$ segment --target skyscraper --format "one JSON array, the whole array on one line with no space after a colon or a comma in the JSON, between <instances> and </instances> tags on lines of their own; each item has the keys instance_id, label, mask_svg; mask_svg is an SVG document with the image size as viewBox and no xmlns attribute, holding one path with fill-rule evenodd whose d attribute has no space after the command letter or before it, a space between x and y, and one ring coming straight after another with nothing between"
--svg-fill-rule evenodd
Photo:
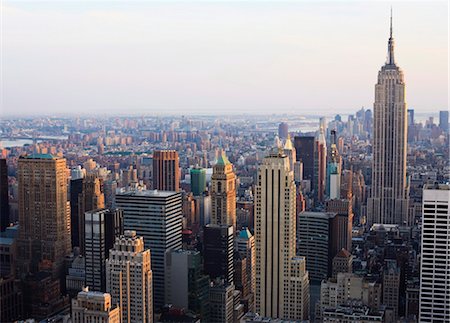
<instances>
[{"instance_id":1,"label":"skyscraper","mask_svg":"<svg viewBox=\"0 0 450 323\"><path fill-rule=\"evenodd\" d=\"M191 186L191 190L194 196L200 196L206 189L206 169L202 168L193 168L190 170Z\"/></svg>"},{"instance_id":2,"label":"skyscraper","mask_svg":"<svg viewBox=\"0 0 450 323\"><path fill-rule=\"evenodd\" d=\"M314 161L315 157L314 153L315 149L315 137L294 137L294 144L296 152L296 160L302 162L303 166L303 180L309 180L312 187L313 186L314 180Z\"/></svg>"},{"instance_id":3,"label":"skyscraper","mask_svg":"<svg viewBox=\"0 0 450 323\"><path fill-rule=\"evenodd\" d=\"M310 280L317 283L328 277L331 272L331 259L335 256L331 254L332 247L333 235L332 233L333 223L336 219L336 213L316 212L303 212L299 214L297 223L298 237L297 244L298 242L297 254L306 257L306 267L309 273Z\"/></svg>"},{"instance_id":4,"label":"skyscraper","mask_svg":"<svg viewBox=\"0 0 450 323\"><path fill-rule=\"evenodd\" d=\"M177 152L173 150L156 150L153 154L153 188L156 189L166 191L179 191L180 177L179 161L179 157Z\"/></svg>"},{"instance_id":5,"label":"skyscraper","mask_svg":"<svg viewBox=\"0 0 450 323\"><path fill-rule=\"evenodd\" d=\"M72 247L80 247L80 232L79 228L80 222L79 215L80 217L79 210L79 198L83 191L83 177L76 178L72 177L70 181L70 201L71 223L71 239Z\"/></svg>"},{"instance_id":6,"label":"skyscraper","mask_svg":"<svg viewBox=\"0 0 450 323\"><path fill-rule=\"evenodd\" d=\"M305 257L295 257L296 251L296 209L295 205L296 191L293 172L290 168L288 157L280 151L276 153L272 153L265 157L258 170L258 179L255 191L255 231L256 253L256 312L263 316L295 320L307 320L309 316L309 280L308 273L305 268Z\"/></svg>"},{"instance_id":7,"label":"skyscraper","mask_svg":"<svg viewBox=\"0 0 450 323\"><path fill-rule=\"evenodd\" d=\"M204 263L204 271L213 279L220 278L225 280L229 284L233 284L234 270L233 260L234 250L234 231L232 226L224 224L220 225L209 224L204 227L203 251Z\"/></svg>"},{"instance_id":8,"label":"skyscraper","mask_svg":"<svg viewBox=\"0 0 450 323\"><path fill-rule=\"evenodd\" d=\"M448 297L450 288L450 268L449 264L450 246L450 186L446 184L432 184L425 186L423 191L421 261L420 305L419 322L446 322L450 321L450 298Z\"/></svg>"},{"instance_id":9,"label":"skyscraper","mask_svg":"<svg viewBox=\"0 0 450 323\"><path fill-rule=\"evenodd\" d=\"M331 199L340 199L341 175L341 168L342 166L341 157L337 148L336 139L336 131L331 129L331 143L330 150L328 156L327 179L326 189L328 197Z\"/></svg>"},{"instance_id":10,"label":"skyscraper","mask_svg":"<svg viewBox=\"0 0 450 323\"><path fill-rule=\"evenodd\" d=\"M440 111L439 114L439 126L441 130L447 133L448 133L449 129L449 111L447 110L443 111Z\"/></svg>"},{"instance_id":11,"label":"skyscraper","mask_svg":"<svg viewBox=\"0 0 450 323\"><path fill-rule=\"evenodd\" d=\"M219 155L216 165L214 165L213 172L211 179L211 193L212 203L211 224L231 224L236 232L236 177L233 169L233 165L230 163L223 150L222 150Z\"/></svg>"},{"instance_id":12,"label":"skyscraper","mask_svg":"<svg viewBox=\"0 0 450 323\"><path fill-rule=\"evenodd\" d=\"M246 289L248 290L251 295L246 299L246 295L243 295L244 301L247 301L249 311L254 311L254 297L256 286L256 262L255 243L255 239L247 228L242 229L236 237L236 247L242 258L246 258L246 273L247 277L246 281L248 285Z\"/></svg>"},{"instance_id":13,"label":"skyscraper","mask_svg":"<svg viewBox=\"0 0 450 323\"><path fill-rule=\"evenodd\" d=\"M8 176L6 159L0 159L0 231L4 231L6 227L10 225L9 212L9 206L8 183Z\"/></svg>"},{"instance_id":14,"label":"skyscraper","mask_svg":"<svg viewBox=\"0 0 450 323\"><path fill-rule=\"evenodd\" d=\"M101 183L99 178L94 174L89 174L84 178L82 180L82 188L81 192L78 196L78 220L79 242L79 246L82 253L84 254L85 250L84 245L85 231L84 233L85 225L84 221L85 219L85 212L100 209L105 207L104 199L104 195L101 189Z\"/></svg>"},{"instance_id":15,"label":"skyscraper","mask_svg":"<svg viewBox=\"0 0 450 323\"><path fill-rule=\"evenodd\" d=\"M208 321L209 313L209 277L203 274L202 258L199 251L187 250L171 250L168 254L166 265L167 282L166 287L166 303L171 304L175 307L188 309L197 314L199 314L202 321Z\"/></svg>"},{"instance_id":16,"label":"skyscraper","mask_svg":"<svg viewBox=\"0 0 450 323\"><path fill-rule=\"evenodd\" d=\"M84 243L85 249L85 286L87 286L93 291L106 291L106 277L105 266L109 251L114 246L115 238L123 233L123 212L120 210L99 209L86 212L85 215Z\"/></svg>"},{"instance_id":17,"label":"skyscraper","mask_svg":"<svg viewBox=\"0 0 450 323\"><path fill-rule=\"evenodd\" d=\"M150 248L152 255L152 267L154 279L153 287L154 295L154 306L158 309L164 305L165 293L165 271L166 253L173 249L177 250L182 248L182 206L181 193L170 191L144 190L141 191L137 190L120 193L116 195L116 207L124 211L124 230L135 230L139 236L143 236L146 248Z\"/></svg>"},{"instance_id":18,"label":"skyscraper","mask_svg":"<svg viewBox=\"0 0 450 323\"><path fill-rule=\"evenodd\" d=\"M55 277L61 278L64 273L64 258L71 253L70 236L67 231L68 226L67 179L66 159L46 154L34 154L19 158L18 165L19 197L19 218L20 226L17 244L18 250L18 273L22 275L28 272L35 273L44 268L53 273Z\"/></svg>"},{"instance_id":19,"label":"skyscraper","mask_svg":"<svg viewBox=\"0 0 450 323\"><path fill-rule=\"evenodd\" d=\"M136 232L127 230L124 235L117 237L113 248L109 253L109 258L106 263L106 286L107 292L111 294L112 304L119 304L121 310L123 322L137 322L149 323L153 322L152 291L152 281L151 258L150 249L144 249L144 241L142 237L136 236Z\"/></svg>"},{"instance_id":20,"label":"skyscraper","mask_svg":"<svg viewBox=\"0 0 450 323\"><path fill-rule=\"evenodd\" d=\"M394 40L392 36L392 14L391 17L390 37L388 43L388 56L386 64L382 67L378 74L378 81L375 87L373 146L372 180L371 195L368 202L368 226L374 223L397 224L401 225L407 221L409 197L409 192L406 176L407 130L407 111L405 97L405 85L403 71L396 65L394 57Z\"/></svg>"},{"instance_id":21,"label":"skyscraper","mask_svg":"<svg viewBox=\"0 0 450 323\"><path fill-rule=\"evenodd\" d=\"M278 131L278 135L281 139L285 139L289 137L288 136L289 130L288 132L289 127L287 123L285 122L281 122L279 125Z\"/></svg>"}]
</instances>

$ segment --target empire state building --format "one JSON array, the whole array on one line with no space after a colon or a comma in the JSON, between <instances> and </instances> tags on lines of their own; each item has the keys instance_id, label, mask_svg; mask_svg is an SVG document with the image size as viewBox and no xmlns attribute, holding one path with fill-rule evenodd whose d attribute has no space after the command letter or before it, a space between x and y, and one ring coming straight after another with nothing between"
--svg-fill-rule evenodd
<instances>
[{"instance_id":1,"label":"empire state building","mask_svg":"<svg viewBox=\"0 0 450 323\"><path fill-rule=\"evenodd\" d=\"M387 224L408 224L409 187L406 176L407 138L407 109L405 99L405 85L403 72L396 64L394 56L394 40L392 36L392 15L391 13L390 30L390 37L388 41L388 54L386 63L378 73L378 81L375 87L373 146L372 180L371 195L368 201L368 224L378 223Z\"/></svg>"}]
</instances>

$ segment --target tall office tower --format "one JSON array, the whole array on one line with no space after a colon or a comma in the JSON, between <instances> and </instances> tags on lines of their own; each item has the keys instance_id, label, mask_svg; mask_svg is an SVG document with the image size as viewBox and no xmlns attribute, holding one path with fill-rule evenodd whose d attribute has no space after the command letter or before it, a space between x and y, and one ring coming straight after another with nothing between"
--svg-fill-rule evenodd
<instances>
[{"instance_id":1,"label":"tall office tower","mask_svg":"<svg viewBox=\"0 0 450 323\"><path fill-rule=\"evenodd\" d=\"M281 122L279 125L278 130L278 134L279 138L284 139L288 138L289 130L288 131L289 127L288 124L285 122Z\"/></svg>"},{"instance_id":2,"label":"tall office tower","mask_svg":"<svg viewBox=\"0 0 450 323\"><path fill-rule=\"evenodd\" d=\"M180 178L179 157L177 152L173 150L158 150L153 152L153 188L156 189L166 191L179 191Z\"/></svg>"},{"instance_id":3,"label":"tall office tower","mask_svg":"<svg viewBox=\"0 0 450 323\"><path fill-rule=\"evenodd\" d=\"M315 179L314 174L315 145L315 137L298 137L297 135L294 139L294 146L296 150L296 160L302 162L303 166L303 180L309 180L312 188Z\"/></svg>"},{"instance_id":4,"label":"tall office tower","mask_svg":"<svg viewBox=\"0 0 450 323\"><path fill-rule=\"evenodd\" d=\"M121 323L120 314L120 307L113 308L113 306L110 294L101 292L89 291L88 288L85 288L79 292L76 298L72 299L71 318L73 323L97 322L102 323Z\"/></svg>"},{"instance_id":5,"label":"tall office tower","mask_svg":"<svg viewBox=\"0 0 450 323\"><path fill-rule=\"evenodd\" d=\"M443 111L440 111L439 114L439 126L441 130L447 133L449 132L449 111L447 110Z\"/></svg>"},{"instance_id":6,"label":"tall office tower","mask_svg":"<svg viewBox=\"0 0 450 323\"><path fill-rule=\"evenodd\" d=\"M408 126L413 126L414 124L414 109L407 109L407 120Z\"/></svg>"},{"instance_id":7,"label":"tall office tower","mask_svg":"<svg viewBox=\"0 0 450 323\"><path fill-rule=\"evenodd\" d=\"M9 214L9 205L8 182L8 175L6 159L0 159L0 231L4 231L6 227L8 227L10 223Z\"/></svg>"},{"instance_id":8,"label":"tall office tower","mask_svg":"<svg viewBox=\"0 0 450 323\"><path fill-rule=\"evenodd\" d=\"M71 222L70 220L71 226L71 243L72 247L80 247L80 233L79 226L80 222L79 215L79 198L83 191L83 179L81 171L81 167L79 172L71 172L72 176L70 183L70 204ZM80 175L75 178L75 174Z\"/></svg>"},{"instance_id":9,"label":"tall office tower","mask_svg":"<svg viewBox=\"0 0 450 323\"><path fill-rule=\"evenodd\" d=\"M341 171L342 163L336 143L336 131L331 129L331 143L329 152L328 156L327 179L326 189L327 195L330 199L340 199L341 175Z\"/></svg>"},{"instance_id":10,"label":"tall office tower","mask_svg":"<svg viewBox=\"0 0 450 323\"><path fill-rule=\"evenodd\" d=\"M450 298L448 297L450 289L450 269L449 265L450 245L450 186L446 184L425 185L423 192L421 260L420 306L419 321L424 323L431 322L446 322L450 321Z\"/></svg>"},{"instance_id":11,"label":"tall office tower","mask_svg":"<svg viewBox=\"0 0 450 323\"><path fill-rule=\"evenodd\" d=\"M385 267L383 273L383 303L386 307L392 311L393 315L393 321L397 319L398 314L399 300L400 278L400 267L397 266L397 261L389 259L385 261Z\"/></svg>"},{"instance_id":12,"label":"tall office tower","mask_svg":"<svg viewBox=\"0 0 450 323\"><path fill-rule=\"evenodd\" d=\"M166 304L172 304L174 307L188 309L198 315L202 321L208 321L209 317L209 277L203 274L202 258L199 251L185 250L171 250L168 254L166 266Z\"/></svg>"},{"instance_id":13,"label":"tall office tower","mask_svg":"<svg viewBox=\"0 0 450 323\"><path fill-rule=\"evenodd\" d=\"M318 282L328 277L331 272L331 260L335 256L331 254L331 250L335 248L332 244L335 241L333 229L336 216L336 213L316 212L304 212L298 215L297 232L297 254L301 255L306 257L306 265L311 281Z\"/></svg>"},{"instance_id":14,"label":"tall office tower","mask_svg":"<svg viewBox=\"0 0 450 323\"><path fill-rule=\"evenodd\" d=\"M338 199L334 200L330 200L326 202L326 212L335 213L336 215L332 221L332 233L330 237L331 243L330 258L334 257L341 249L352 250L352 227L354 215L352 207L352 199Z\"/></svg>"},{"instance_id":15,"label":"tall office tower","mask_svg":"<svg viewBox=\"0 0 450 323\"><path fill-rule=\"evenodd\" d=\"M233 169L233 165L230 163L223 150L219 154L217 161L213 168L213 173L211 179L211 193L212 203L211 224L231 224L236 232L236 177Z\"/></svg>"},{"instance_id":16,"label":"tall office tower","mask_svg":"<svg viewBox=\"0 0 450 323\"><path fill-rule=\"evenodd\" d=\"M84 240L85 232L84 217L85 212L93 210L101 209L105 207L104 195L101 189L101 183L100 178L93 174L88 174L83 180L83 184L82 191L78 198L78 206L79 218L78 227L79 233L80 251L84 254Z\"/></svg>"},{"instance_id":17,"label":"tall office tower","mask_svg":"<svg viewBox=\"0 0 450 323\"><path fill-rule=\"evenodd\" d=\"M84 243L85 249L85 285L94 291L106 291L106 270L105 266L109 251L114 246L115 238L123 233L123 212L119 210L99 209L86 212L85 215Z\"/></svg>"},{"instance_id":18,"label":"tall office tower","mask_svg":"<svg viewBox=\"0 0 450 323\"><path fill-rule=\"evenodd\" d=\"M295 205L296 191L293 172L290 168L288 157L280 152L272 153L265 157L258 170L258 180L255 190L255 234L256 256L256 312L263 316L295 320L308 320L309 294L309 282L308 273L303 267L305 261L304 257L295 257L296 251L296 209Z\"/></svg>"},{"instance_id":19,"label":"tall office tower","mask_svg":"<svg viewBox=\"0 0 450 323\"><path fill-rule=\"evenodd\" d=\"M203 247L204 267L204 272L213 279L220 278L224 279L227 284L233 284L234 268L233 261L234 257L234 228L230 225L225 225L209 224L204 227Z\"/></svg>"},{"instance_id":20,"label":"tall office tower","mask_svg":"<svg viewBox=\"0 0 450 323\"><path fill-rule=\"evenodd\" d=\"M111 294L112 303L120 305L122 322L142 322L149 323L153 322L151 257L149 249L144 249L144 239L137 236L135 231L126 230L124 235L116 238L114 248L110 250L108 259L106 262L106 286L107 292Z\"/></svg>"},{"instance_id":21,"label":"tall office tower","mask_svg":"<svg viewBox=\"0 0 450 323\"><path fill-rule=\"evenodd\" d=\"M248 229L249 228L243 228L238 234L236 238L236 248L239 253L241 257L246 259L246 273L247 277L246 281L248 286L245 288L249 291L250 295L243 295L243 300L247 302L247 306L250 311L254 312L254 298L256 287L256 260L255 239Z\"/></svg>"},{"instance_id":22,"label":"tall office tower","mask_svg":"<svg viewBox=\"0 0 450 323\"><path fill-rule=\"evenodd\" d=\"M17 243L18 251L17 267L19 276L37 272L44 269L52 272L55 278L62 278L64 274L64 258L71 253L70 237L67 233L67 206L67 172L65 159L46 154L36 154L20 157L18 163L19 201L19 221L20 225Z\"/></svg>"},{"instance_id":23,"label":"tall office tower","mask_svg":"<svg viewBox=\"0 0 450 323\"><path fill-rule=\"evenodd\" d=\"M388 58L386 63L381 69L378 75L378 81L375 87L373 146L372 180L371 195L368 202L368 226L374 223L397 224L401 225L407 221L409 198L409 190L406 175L407 135L407 113L405 97L405 85L403 72L396 64L394 58L394 40L392 36L392 15L391 18L391 31L388 43Z\"/></svg>"},{"instance_id":24,"label":"tall office tower","mask_svg":"<svg viewBox=\"0 0 450 323\"><path fill-rule=\"evenodd\" d=\"M152 266L154 281L153 285L154 301L155 308L159 309L164 305L165 289L165 269L166 253L171 250L181 249L182 245L182 204L181 193L167 191L145 190L136 190L121 193L116 195L116 207L124 211L124 230L135 230L139 236L143 236L146 248L150 248L152 255Z\"/></svg>"},{"instance_id":25,"label":"tall office tower","mask_svg":"<svg viewBox=\"0 0 450 323\"><path fill-rule=\"evenodd\" d=\"M318 139L315 143L314 162L314 168L315 180L312 185L314 191L316 202L320 202L320 203L324 202L324 196L326 184L326 145L325 138L323 133L323 129L321 128Z\"/></svg>"},{"instance_id":26,"label":"tall office tower","mask_svg":"<svg viewBox=\"0 0 450 323\"><path fill-rule=\"evenodd\" d=\"M199 196L205 192L206 188L206 169L202 168L193 168L190 170L191 184L191 190L194 196Z\"/></svg>"}]
</instances>

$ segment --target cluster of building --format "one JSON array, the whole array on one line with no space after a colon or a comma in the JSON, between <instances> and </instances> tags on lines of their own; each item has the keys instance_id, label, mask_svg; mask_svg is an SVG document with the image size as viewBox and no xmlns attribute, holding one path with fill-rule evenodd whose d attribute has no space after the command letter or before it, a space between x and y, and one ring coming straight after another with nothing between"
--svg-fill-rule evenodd
<instances>
[{"instance_id":1,"label":"cluster of building","mask_svg":"<svg viewBox=\"0 0 450 323\"><path fill-rule=\"evenodd\" d=\"M63 119L1 121L1 134L11 137L35 138L30 144L2 149L0 163L0 322L49 319L53 322L339 322L446 322L450 320L449 283L450 225L449 144L448 111L441 111L439 126L428 120L424 126L414 120L414 110L406 110L404 74L394 60L394 42L391 31L388 46L388 60L378 74L373 111L361 109L345 121L338 114L329 122L323 117L309 130L310 124L299 119L285 121L285 117L220 119L211 117L187 118L111 118L105 123L86 118L69 123Z\"/></svg>"}]
</instances>

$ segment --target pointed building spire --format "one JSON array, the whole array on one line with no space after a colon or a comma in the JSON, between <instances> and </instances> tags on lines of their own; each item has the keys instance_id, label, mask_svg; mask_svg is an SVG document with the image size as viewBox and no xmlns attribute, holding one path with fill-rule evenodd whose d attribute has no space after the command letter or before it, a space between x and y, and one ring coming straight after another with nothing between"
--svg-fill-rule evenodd
<instances>
[{"instance_id":1,"label":"pointed building spire","mask_svg":"<svg viewBox=\"0 0 450 323\"><path fill-rule=\"evenodd\" d=\"M386 64L389 65L395 65L394 52L394 45L393 32L392 13L392 8L391 6L390 25L390 37L388 41L388 56Z\"/></svg>"},{"instance_id":2,"label":"pointed building spire","mask_svg":"<svg viewBox=\"0 0 450 323\"><path fill-rule=\"evenodd\" d=\"M393 29L392 28L392 7L391 5L391 9L390 24L390 38L392 38Z\"/></svg>"}]
</instances>

